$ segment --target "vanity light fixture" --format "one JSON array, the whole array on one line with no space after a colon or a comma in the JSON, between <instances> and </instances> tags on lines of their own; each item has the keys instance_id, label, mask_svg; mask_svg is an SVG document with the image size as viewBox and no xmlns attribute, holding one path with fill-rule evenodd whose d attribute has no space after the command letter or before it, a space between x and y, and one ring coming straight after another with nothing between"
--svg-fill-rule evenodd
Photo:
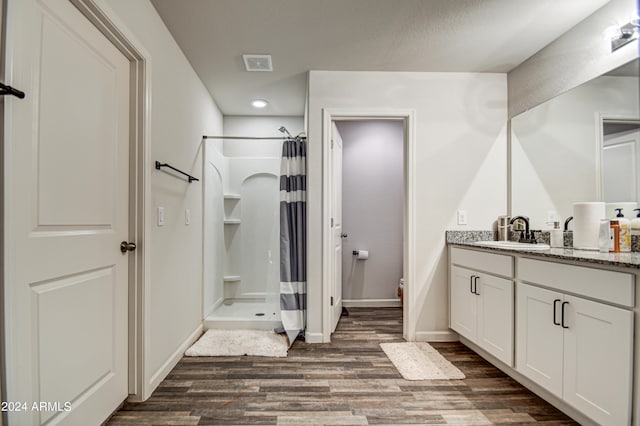
<instances>
[{"instance_id":1,"label":"vanity light fixture","mask_svg":"<svg viewBox=\"0 0 640 426\"><path fill-rule=\"evenodd\" d=\"M613 52L625 45L633 41L638 39L640 35L640 20L637 16L627 23L616 29L614 33L611 38L611 51Z\"/></svg>"},{"instance_id":2,"label":"vanity light fixture","mask_svg":"<svg viewBox=\"0 0 640 426\"><path fill-rule=\"evenodd\" d=\"M269 103L265 100L261 99L255 99L251 101L251 105L255 108L265 108L268 104Z\"/></svg>"}]
</instances>

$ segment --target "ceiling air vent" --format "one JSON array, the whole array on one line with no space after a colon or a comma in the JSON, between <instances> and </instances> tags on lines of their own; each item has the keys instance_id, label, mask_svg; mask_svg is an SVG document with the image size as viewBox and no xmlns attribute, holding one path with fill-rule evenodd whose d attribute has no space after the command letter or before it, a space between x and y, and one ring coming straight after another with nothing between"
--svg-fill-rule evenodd
<instances>
[{"instance_id":1,"label":"ceiling air vent","mask_svg":"<svg viewBox=\"0 0 640 426\"><path fill-rule=\"evenodd\" d=\"M247 71L264 71L269 72L273 70L271 55L259 54L244 54L243 58L245 65Z\"/></svg>"}]
</instances>

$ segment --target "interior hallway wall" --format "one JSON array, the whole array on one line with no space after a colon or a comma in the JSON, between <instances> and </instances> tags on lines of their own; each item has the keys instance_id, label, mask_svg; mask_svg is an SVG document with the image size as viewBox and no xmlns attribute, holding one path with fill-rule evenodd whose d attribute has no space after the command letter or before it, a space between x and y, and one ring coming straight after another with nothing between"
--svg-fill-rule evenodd
<instances>
[{"instance_id":1,"label":"interior hallway wall","mask_svg":"<svg viewBox=\"0 0 640 426\"><path fill-rule=\"evenodd\" d=\"M356 306L365 303L369 306L389 306L398 304L397 287L403 272L403 258L404 146L404 123L399 120L360 120L356 121L335 121L343 141L342 215L343 232L348 236L343 240L342 293L344 306ZM356 260L352 252L360 249L369 251L369 260Z\"/></svg>"},{"instance_id":2,"label":"interior hallway wall","mask_svg":"<svg viewBox=\"0 0 640 426\"><path fill-rule=\"evenodd\" d=\"M323 190L323 109L383 111L391 109L415 110L415 131L414 176L414 201L415 233L413 237L415 258L414 282L405 283L411 288L411 300L405 300L415 318L413 323L406 324L409 338L428 340L452 338L448 325L447 257L445 235L446 229L491 229L498 215L506 214L507 206L506 130L507 116L507 90L505 74L479 73L345 72L339 71L310 71L309 78L308 137L308 257L307 340L314 342L325 339L323 324L323 273L322 268L323 244L322 198ZM456 212L459 208L467 211L468 225L457 225Z\"/></svg>"},{"instance_id":3,"label":"interior hallway wall","mask_svg":"<svg viewBox=\"0 0 640 426\"><path fill-rule=\"evenodd\" d=\"M149 274L147 278L146 311L145 362L144 380L148 391L153 390L181 357L185 347L198 336L202 325L203 295L203 225L202 221L203 201L202 181L189 184L184 179L153 169L153 162L157 160L169 163L197 177L202 178L202 135L222 133L222 115L206 89L186 59L149 0L105 0L118 26L123 28L149 56L150 104L150 164L151 190L147 221L150 233L145 249L150 251ZM165 226L157 226L156 208L161 206L165 208ZM185 224L185 209L190 209L190 225Z\"/></svg>"}]
</instances>

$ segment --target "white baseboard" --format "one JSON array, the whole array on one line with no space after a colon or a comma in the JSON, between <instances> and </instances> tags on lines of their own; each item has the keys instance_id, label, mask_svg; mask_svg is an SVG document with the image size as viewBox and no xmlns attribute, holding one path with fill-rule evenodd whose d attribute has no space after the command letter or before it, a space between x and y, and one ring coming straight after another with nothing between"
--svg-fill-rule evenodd
<instances>
[{"instance_id":1,"label":"white baseboard","mask_svg":"<svg viewBox=\"0 0 640 426\"><path fill-rule=\"evenodd\" d=\"M305 332L305 342L308 343L325 343L323 338L323 334L321 333L313 333Z\"/></svg>"},{"instance_id":2,"label":"white baseboard","mask_svg":"<svg viewBox=\"0 0 640 426\"><path fill-rule=\"evenodd\" d=\"M203 331L203 326L201 323L187 338L154 374L150 378L144 397L146 400L151 394L166 377L177 364L183 356L185 351L200 337Z\"/></svg>"},{"instance_id":3,"label":"white baseboard","mask_svg":"<svg viewBox=\"0 0 640 426\"><path fill-rule=\"evenodd\" d=\"M344 307L401 307L402 305L399 299L355 299L349 300L343 299L342 303Z\"/></svg>"},{"instance_id":4,"label":"white baseboard","mask_svg":"<svg viewBox=\"0 0 640 426\"><path fill-rule=\"evenodd\" d=\"M458 334L452 331L432 331L428 332L416 332L416 341L421 342L455 342L459 340Z\"/></svg>"}]
</instances>

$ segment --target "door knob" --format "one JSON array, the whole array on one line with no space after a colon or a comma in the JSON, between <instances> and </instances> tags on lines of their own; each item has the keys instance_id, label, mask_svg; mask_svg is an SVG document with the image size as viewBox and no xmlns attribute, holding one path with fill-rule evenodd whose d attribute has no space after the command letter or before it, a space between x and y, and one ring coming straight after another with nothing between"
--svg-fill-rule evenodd
<instances>
[{"instance_id":1,"label":"door knob","mask_svg":"<svg viewBox=\"0 0 640 426\"><path fill-rule=\"evenodd\" d=\"M122 241L120 245L120 249L123 254L129 251L135 251L136 247L136 244L132 242Z\"/></svg>"},{"instance_id":2,"label":"door knob","mask_svg":"<svg viewBox=\"0 0 640 426\"><path fill-rule=\"evenodd\" d=\"M343 238L343 239L348 237L348 234L346 233L341 233L340 237Z\"/></svg>"}]
</instances>

